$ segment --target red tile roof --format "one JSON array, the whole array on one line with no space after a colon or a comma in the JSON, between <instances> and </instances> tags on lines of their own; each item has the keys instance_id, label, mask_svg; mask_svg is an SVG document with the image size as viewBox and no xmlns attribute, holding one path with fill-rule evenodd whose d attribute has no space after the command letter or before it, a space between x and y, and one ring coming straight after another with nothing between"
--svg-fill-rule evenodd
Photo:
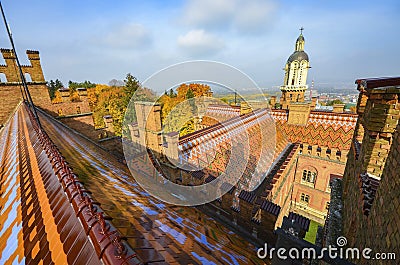
<instances>
[{"instance_id":1,"label":"red tile roof","mask_svg":"<svg viewBox=\"0 0 400 265\"><path fill-rule=\"evenodd\" d=\"M285 110L271 110L272 116L276 122L278 128L283 131L290 142L307 143L305 144L322 146L330 148L337 148L340 150L349 150L350 148L353 135L358 116L356 114L324 112L316 111L311 112L307 123L305 126L293 125L287 123L289 113Z\"/></svg>"},{"instance_id":2,"label":"red tile roof","mask_svg":"<svg viewBox=\"0 0 400 265\"><path fill-rule=\"evenodd\" d=\"M1 260L5 263L14 261L16 256L25 257L25 263L62 264L115 264L123 262L127 264L136 264L140 263L135 253L125 241L121 240L121 236L114 226L104 218L104 213L100 207L95 204L89 193L85 190L46 133L40 129L29 110L22 104L1 132L0 161L0 206L1 210L0 221L0 241L5 243L0 245Z\"/></svg>"}]
</instances>

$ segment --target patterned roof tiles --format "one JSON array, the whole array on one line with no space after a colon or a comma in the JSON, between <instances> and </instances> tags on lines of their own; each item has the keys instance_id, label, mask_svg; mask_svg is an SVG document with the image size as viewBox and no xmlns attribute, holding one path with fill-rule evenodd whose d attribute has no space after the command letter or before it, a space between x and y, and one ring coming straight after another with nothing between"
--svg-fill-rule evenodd
<instances>
[{"instance_id":1,"label":"patterned roof tiles","mask_svg":"<svg viewBox=\"0 0 400 265\"><path fill-rule=\"evenodd\" d=\"M341 150L346 150L350 149L352 138L357 120L357 116L356 114L313 111L311 112L308 120L306 126L292 125L287 123L288 112L280 110L271 110L272 116L276 122L278 128L284 132L290 142L306 143L312 145L325 146L331 148L337 148Z\"/></svg>"}]
</instances>

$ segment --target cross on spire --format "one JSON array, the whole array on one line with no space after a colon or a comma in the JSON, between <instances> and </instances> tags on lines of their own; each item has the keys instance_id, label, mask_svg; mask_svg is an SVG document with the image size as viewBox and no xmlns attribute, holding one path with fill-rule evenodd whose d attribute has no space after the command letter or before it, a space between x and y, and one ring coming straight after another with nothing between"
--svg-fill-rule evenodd
<instances>
[{"instance_id":1,"label":"cross on spire","mask_svg":"<svg viewBox=\"0 0 400 265\"><path fill-rule=\"evenodd\" d=\"M304 29L302 26L299 30L301 31L301 36Z\"/></svg>"}]
</instances>

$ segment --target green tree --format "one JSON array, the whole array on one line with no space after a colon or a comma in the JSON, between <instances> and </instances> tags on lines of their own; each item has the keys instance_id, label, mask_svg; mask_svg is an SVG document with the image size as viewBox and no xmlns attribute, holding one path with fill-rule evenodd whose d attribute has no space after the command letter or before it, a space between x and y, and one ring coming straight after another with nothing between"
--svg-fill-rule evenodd
<instances>
[{"instance_id":1,"label":"green tree","mask_svg":"<svg viewBox=\"0 0 400 265\"><path fill-rule=\"evenodd\" d=\"M52 100L56 97L55 94L57 90L63 87L64 87L62 83L59 79L54 80L49 80L51 81L47 82L47 86L50 98Z\"/></svg>"},{"instance_id":2,"label":"green tree","mask_svg":"<svg viewBox=\"0 0 400 265\"><path fill-rule=\"evenodd\" d=\"M195 97L194 92L193 93L192 89L189 88L187 91L186 95L186 99L190 99Z\"/></svg>"},{"instance_id":3,"label":"green tree","mask_svg":"<svg viewBox=\"0 0 400 265\"><path fill-rule=\"evenodd\" d=\"M128 73L125 80L124 81L125 85L124 92L125 93L123 101L124 101L125 105L126 106L127 106L131 98L134 94L140 87L140 84L136 77L132 76L131 73Z\"/></svg>"},{"instance_id":4,"label":"green tree","mask_svg":"<svg viewBox=\"0 0 400 265\"><path fill-rule=\"evenodd\" d=\"M171 88L169 92L169 97L172 98L176 97L177 95L172 88Z\"/></svg>"},{"instance_id":5,"label":"green tree","mask_svg":"<svg viewBox=\"0 0 400 265\"><path fill-rule=\"evenodd\" d=\"M68 85L69 88L73 90L76 90L78 88L87 88L85 89L93 88L97 85L86 80L83 82L77 82L69 80Z\"/></svg>"},{"instance_id":6,"label":"green tree","mask_svg":"<svg viewBox=\"0 0 400 265\"><path fill-rule=\"evenodd\" d=\"M343 104L343 102L339 99L333 99L335 100L328 101L326 105L329 106L333 106L335 104Z\"/></svg>"}]
</instances>

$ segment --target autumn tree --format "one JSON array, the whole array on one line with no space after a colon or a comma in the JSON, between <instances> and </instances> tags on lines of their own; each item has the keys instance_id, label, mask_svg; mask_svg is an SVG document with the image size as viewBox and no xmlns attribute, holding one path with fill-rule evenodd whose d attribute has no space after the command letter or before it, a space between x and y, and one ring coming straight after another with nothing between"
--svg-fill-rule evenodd
<instances>
[{"instance_id":1,"label":"autumn tree","mask_svg":"<svg viewBox=\"0 0 400 265\"><path fill-rule=\"evenodd\" d=\"M357 113L357 109L356 105L352 105L351 107L350 105L350 112L357 114L355 113Z\"/></svg>"},{"instance_id":2,"label":"autumn tree","mask_svg":"<svg viewBox=\"0 0 400 265\"><path fill-rule=\"evenodd\" d=\"M199 122L193 118L197 112L197 107L195 102L195 98L203 96L207 96L211 90L209 86L203 84L193 83L191 84L182 84L176 89L177 93L176 94L172 88L169 92L164 93L158 100L162 106L162 110L161 117L164 124L164 132L180 131L180 136L182 136L195 131L196 127L196 123ZM174 108L179 104L179 108ZM172 109L175 111L171 114ZM185 121L183 125L183 121Z\"/></svg>"},{"instance_id":3,"label":"autumn tree","mask_svg":"<svg viewBox=\"0 0 400 265\"><path fill-rule=\"evenodd\" d=\"M58 90L56 90L54 94L54 98L52 99L52 103L55 104L61 103L63 102L60 91Z\"/></svg>"},{"instance_id":4,"label":"autumn tree","mask_svg":"<svg viewBox=\"0 0 400 265\"><path fill-rule=\"evenodd\" d=\"M79 95L76 89L70 89L70 98L71 102L80 102L81 100Z\"/></svg>"},{"instance_id":5,"label":"autumn tree","mask_svg":"<svg viewBox=\"0 0 400 265\"><path fill-rule=\"evenodd\" d=\"M121 136L124 130L128 129L123 127L123 123L126 116L129 123L135 119L135 113L133 107L125 117L127 107L132 96L134 97L134 101L155 101L155 94L150 90L146 88L142 88L138 80L129 73L124 82L125 86L110 86L101 84L97 84L94 88L88 88L88 94L89 104L93 106L95 126L97 127L101 127L105 126L103 119L104 115L111 115L113 119L113 124L115 133L117 136Z\"/></svg>"},{"instance_id":6,"label":"autumn tree","mask_svg":"<svg viewBox=\"0 0 400 265\"><path fill-rule=\"evenodd\" d=\"M178 94L177 95L178 98L182 99L186 98L186 95L189 89L192 91L195 97L206 96L211 90L210 86L204 84L192 83L190 84L181 84L177 89Z\"/></svg>"}]
</instances>

